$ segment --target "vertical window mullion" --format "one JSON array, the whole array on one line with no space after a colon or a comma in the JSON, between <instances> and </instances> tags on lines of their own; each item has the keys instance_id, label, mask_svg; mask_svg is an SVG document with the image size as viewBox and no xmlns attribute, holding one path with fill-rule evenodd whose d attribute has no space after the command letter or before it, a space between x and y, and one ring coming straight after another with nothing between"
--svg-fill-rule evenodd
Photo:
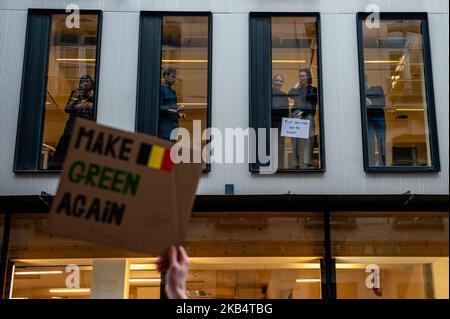
<instances>
[{"instance_id":1,"label":"vertical window mullion","mask_svg":"<svg viewBox=\"0 0 450 319\"><path fill-rule=\"evenodd\" d=\"M250 121L249 126L257 131L260 128L266 128L266 152L270 150L270 137L269 130L271 125L270 122L271 117L270 113L271 107L271 44L271 26L269 17L250 17L250 42L249 46L250 54L250 104L249 117ZM250 171L258 171L261 164L256 155L256 163L250 163ZM256 147L251 146L251 151L256 151ZM256 145L258 145L258 134L256 134Z\"/></svg>"},{"instance_id":2,"label":"vertical window mullion","mask_svg":"<svg viewBox=\"0 0 450 319\"><path fill-rule=\"evenodd\" d=\"M336 299L336 280L335 276L336 270L336 266L335 259L332 258L331 243L330 211L325 211L323 214L323 220L324 244L324 248L325 254L324 258L320 260L321 270L321 276L322 282L321 286L322 294L322 299Z\"/></svg>"},{"instance_id":3,"label":"vertical window mullion","mask_svg":"<svg viewBox=\"0 0 450 319\"><path fill-rule=\"evenodd\" d=\"M141 15L139 43L138 78L137 100L136 113L136 131L139 132L154 135L158 134L159 87L160 77L161 46L162 20L162 16L151 16Z\"/></svg>"},{"instance_id":4,"label":"vertical window mullion","mask_svg":"<svg viewBox=\"0 0 450 319\"><path fill-rule=\"evenodd\" d=\"M426 86L425 84L426 94L427 108L428 118L427 116L428 126L432 129L428 132L430 141L430 150L432 158L432 165L437 169L435 170L440 170L440 156L439 152L437 130L436 115L434 105L435 105L433 80L432 71L431 54L430 50L431 46L430 44L429 33L428 19L427 17L422 20L422 28L421 28L423 40L423 46L422 50L424 59L424 74L426 78Z\"/></svg>"},{"instance_id":5,"label":"vertical window mullion","mask_svg":"<svg viewBox=\"0 0 450 319\"><path fill-rule=\"evenodd\" d=\"M14 171L29 170L37 170L39 163L39 155L43 122L45 93L48 60L49 38L49 33L51 22L51 15L45 14L33 14L28 17L27 34L23 74L19 117L16 141L16 148L14 166Z\"/></svg>"}]
</instances>

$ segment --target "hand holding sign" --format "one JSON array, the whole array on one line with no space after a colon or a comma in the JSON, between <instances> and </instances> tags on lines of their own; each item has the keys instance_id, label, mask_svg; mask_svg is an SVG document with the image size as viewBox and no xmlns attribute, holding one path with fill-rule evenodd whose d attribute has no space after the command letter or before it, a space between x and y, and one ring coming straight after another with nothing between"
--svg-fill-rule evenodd
<instances>
[{"instance_id":1,"label":"hand holding sign","mask_svg":"<svg viewBox=\"0 0 450 319\"><path fill-rule=\"evenodd\" d=\"M169 299L187 299L186 290L186 281L188 273L189 267L189 259L185 250L182 246L177 247L171 246L166 257L159 257L157 264L157 268L159 272L166 272L166 277L165 290L166 294Z\"/></svg>"},{"instance_id":2,"label":"hand holding sign","mask_svg":"<svg viewBox=\"0 0 450 319\"><path fill-rule=\"evenodd\" d=\"M48 230L54 234L84 240L119 246L127 249L159 255L168 249L173 244L180 244L184 236L195 196L195 192L201 172L201 163L185 164L173 164L170 157L171 143L151 136L130 133L102 126L83 119L77 119L61 177L60 185L49 215Z\"/></svg>"}]
</instances>

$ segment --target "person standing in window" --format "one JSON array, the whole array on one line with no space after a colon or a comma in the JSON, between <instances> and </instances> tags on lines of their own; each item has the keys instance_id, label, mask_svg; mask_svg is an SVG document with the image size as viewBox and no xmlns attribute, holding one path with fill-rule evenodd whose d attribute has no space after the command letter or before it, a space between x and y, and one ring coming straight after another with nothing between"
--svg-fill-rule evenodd
<instances>
[{"instance_id":1,"label":"person standing in window","mask_svg":"<svg viewBox=\"0 0 450 319\"><path fill-rule=\"evenodd\" d=\"M385 115L384 110L386 102L384 91L381 86L377 86L369 87L367 74L365 74L365 93L366 95L365 100L367 112L369 155L369 160L370 166L385 166L385 150L386 130Z\"/></svg>"},{"instance_id":2,"label":"person standing in window","mask_svg":"<svg viewBox=\"0 0 450 319\"><path fill-rule=\"evenodd\" d=\"M82 118L92 120L93 116L94 90L94 82L90 75L83 75L79 81L79 88L72 91L69 99L65 107L65 112L69 114L69 117L65 125L64 131L57 144L56 149L48 169L61 169L68 150L73 127L75 123L76 118Z\"/></svg>"},{"instance_id":3,"label":"person standing in window","mask_svg":"<svg viewBox=\"0 0 450 319\"><path fill-rule=\"evenodd\" d=\"M299 81L288 93L289 97L294 98L294 104L292 110L291 117L300 119L309 120L309 134L307 139L299 138L291 138L293 151L292 158L292 162L293 168L299 168L306 169L315 167L312 165L315 135L315 124L314 117L316 113L316 105L318 100L317 95L318 89L312 85L312 75L309 69L299 69Z\"/></svg>"},{"instance_id":4,"label":"person standing in window","mask_svg":"<svg viewBox=\"0 0 450 319\"><path fill-rule=\"evenodd\" d=\"M163 72L164 81L160 88L160 96L159 119L159 137L163 139L170 140L170 136L171 132L179 126L179 118L186 118L185 114L180 112L185 109L183 105L177 105L177 95L176 91L172 87L176 80L176 69L172 67L166 67Z\"/></svg>"},{"instance_id":5,"label":"person standing in window","mask_svg":"<svg viewBox=\"0 0 450 319\"><path fill-rule=\"evenodd\" d=\"M281 135L282 117L289 118L289 102L287 94L281 91L284 81L284 77L280 74L276 74L273 78L272 87L272 127L278 129L278 168L284 168L285 142L285 137Z\"/></svg>"}]
</instances>

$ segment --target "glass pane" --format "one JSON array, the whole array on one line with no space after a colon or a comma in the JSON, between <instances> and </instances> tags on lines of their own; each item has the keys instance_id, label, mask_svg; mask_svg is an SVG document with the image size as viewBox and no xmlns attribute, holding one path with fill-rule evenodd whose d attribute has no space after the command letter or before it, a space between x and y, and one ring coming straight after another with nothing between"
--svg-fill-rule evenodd
<instances>
[{"instance_id":1,"label":"glass pane","mask_svg":"<svg viewBox=\"0 0 450 319\"><path fill-rule=\"evenodd\" d=\"M66 28L66 14L57 14L52 16L48 61L47 87L45 105L45 113L40 162L40 169L61 169L66 155L72 128L77 117L93 120L94 111L94 87L96 64L97 40L97 31L98 19L97 15L80 15L80 28Z\"/></svg>"},{"instance_id":2,"label":"glass pane","mask_svg":"<svg viewBox=\"0 0 450 319\"><path fill-rule=\"evenodd\" d=\"M380 20L380 28L368 28L362 20L363 32L365 78L365 100L367 119L367 139L369 166L373 167L388 166L432 166L432 160L430 151L429 130L427 119L426 80L424 72L422 20Z\"/></svg>"},{"instance_id":3,"label":"glass pane","mask_svg":"<svg viewBox=\"0 0 450 319\"><path fill-rule=\"evenodd\" d=\"M269 298L292 299L317 299L321 297L320 259L323 255L323 218L322 214L306 213L291 213L287 216L281 213L265 213L264 215L255 213L195 213L191 219L184 244L190 259L190 267L187 279L187 293L190 299L210 299L214 298L231 299L256 299ZM131 258L130 263L130 299L159 298L160 277L157 272L154 258Z\"/></svg>"},{"instance_id":4,"label":"glass pane","mask_svg":"<svg viewBox=\"0 0 450 319\"><path fill-rule=\"evenodd\" d=\"M187 288L188 296L192 299L305 299L321 299L321 292L320 265L318 259L311 259L274 257L270 258L265 257L259 258L228 258L193 258L187 282Z\"/></svg>"},{"instance_id":5,"label":"glass pane","mask_svg":"<svg viewBox=\"0 0 450 319\"><path fill-rule=\"evenodd\" d=\"M12 221L8 257L14 264L13 270L14 274L12 282L7 282L11 298L25 298L32 299L89 298L96 289L93 285L93 277L95 277L96 261L109 260L122 260L129 257L138 258L148 257L148 254L126 251L119 248L50 235L47 232L47 214L14 214ZM140 283L135 283L130 279L130 299L136 295L136 286ZM152 264L152 269L156 269L155 262L156 258L147 258ZM103 267L101 271L97 270L97 275L102 281ZM71 276L78 270L79 281ZM136 277L133 270L130 274L130 278ZM151 298L147 292L144 297Z\"/></svg>"},{"instance_id":6,"label":"glass pane","mask_svg":"<svg viewBox=\"0 0 450 319\"><path fill-rule=\"evenodd\" d=\"M0 214L0 245L0 249L4 248L3 247L3 238L5 223L5 216L4 214ZM0 263L1 261L1 253L0 255Z\"/></svg>"},{"instance_id":7,"label":"glass pane","mask_svg":"<svg viewBox=\"0 0 450 319\"><path fill-rule=\"evenodd\" d=\"M321 298L320 259L324 254L322 214L308 213L294 213L290 214L274 213L259 214L255 213L241 213L213 214L195 214L191 220L186 237L185 242L191 261L191 266L188 279L187 288L190 298L227 298L234 299L251 298L312 299Z\"/></svg>"},{"instance_id":8,"label":"glass pane","mask_svg":"<svg viewBox=\"0 0 450 319\"><path fill-rule=\"evenodd\" d=\"M82 251L93 244L48 235L46 231L47 214L15 214L12 220L9 250L9 256L14 265L13 270L13 278L10 283L10 298L43 299L76 298L89 298L90 294L92 267L92 259L81 258L69 259L80 256L78 249ZM79 282L78 289L74 290L72 286L67 287L66 280L73 272L73 268L65 268L69 265L77 265L79 269Z\"/></svg>"},{"instance_id":9,"label":"glass pane","mask_svg":"<svg viewBox=\"0 0 450 319\"><path fill-rule=\"evenodd\" d=\"M331 221L331 231L332 253L336 260L336 282L338 298L387 299L449 299L449 242L448 213L433 213L333 213Z\"/></svg>"},{"instance_id":10,"label":"glass pane","mask_svg":"<svg viewBox=\"0 0 450 319\"><path fill-rule=\"evenodd\" d=\"M34 259L36 260L18 261L14 262L14 272L10 295L11 299L86 299L90 298L92 275L92 265L89 261L52 259L42 260ZM77 277L76 282L78 287L67 287L67 280L69 276L74 276L74 271L77 266Z\"/></svg>"},{"instance_id":11,"label":"glass pane","mask_svg":"<svg viewBox=\"0 0 450 319\"><path fill-rule=\"evenodd\" d=\"M274 17L271 19L272 47L272 128L278 128L278 169L321 169L320 152L319 105L318 68L317 21L316 17Z\"/></svg>"},{"instance_id":12,"label":"glass pane","mask_svg":"<svg viewBox=\"0 0 450 319\"><path fill-rule=\"evenodd\" d=\"M209 25L207 16L164 16L163 22L160 99L159 126L159 137L169 140L176 140L176 136L171 138L171 131L179 127L187 129L192 139L194 130L202 131L207 128L208 102L208 57L209 41L208 37Z\"/></svg>"},{"instance_id":13,"label":"glass pane","mask_svg":"<svg viewBox=\"0 0 450 319\"><path fill-rule=\"evenodd\" d=\"M129 271L129 299L160 299L161 281L161 277L160 273L156 270L156 258L146 258L144 259L130 259Z\"/></svg>"}]
</instances>

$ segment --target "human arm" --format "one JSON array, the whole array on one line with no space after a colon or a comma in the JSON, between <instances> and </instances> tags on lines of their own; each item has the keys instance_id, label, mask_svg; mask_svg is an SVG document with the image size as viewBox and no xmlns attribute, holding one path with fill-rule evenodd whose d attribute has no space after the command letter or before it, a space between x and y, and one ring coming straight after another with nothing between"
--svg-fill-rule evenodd
<instances>
[{"instance_id":1,"label":"human arm","mask_svg":"<svg viewBox=\"0 0 450 319\"><path fill-rule=\"evenodd\" d=\"M310 86L307 90L305 98L307 102L308 101L310 103L311 107L315 108L316 105L318 100L317 93L317 88L315 87Z\"/></svg>"},{"instance_id":2,"label":"human arm","mask_svg":"<svg viewBox=\"0 0 450 319\"><path fill-rule=\"evenodd\" d=\"M85 98L83 98L77 90L73 90L75 91L72 91L69 99L65 107L65 112L71 114L83 114L92 112L93 102L92 104L92 99L91 95L89 95Z\"/></svg>"},{"instance_id":3,"label":"human arm","mask_svg":"<svg viewBox=\"0 0 450 319\"><path fill-rule=\"evenodd\" d=\"M386 105L386 100L383 88L380 86L375 86L377 87L372 87L367 90L366 95L366 105L375 108L384 108Z\"/></svg>"},{"instance_id":4,"label":"human arm","mask_svg":"<svg viewBox=\"0 0 450 319\"><path fill-rule=\"evenodd\" d=\"M185 250L182 246L174 247L176 246L171 246L168 251L167 257L159 257L157 263L157 267L158 271L166 273L166 277L165 290L166 294L169 299L187 299L186 286L186 281L188 273L189 267L189 259L187 254Z\"/></svg>"},{"instance_id":5,"label":"human arm","mask_svg":"<svg viewBox=\"0 0 450 319\"><path fill-rule=\"evenodd\" d=\"M175 90L171 89L170 87L162 86L160 89L160 108L159 106L160 111L167 114L174 113L178 113L183 110L184 110L184 106L182 105L177 105L177 96Z\"/></svg>"},{"instance_id":6,"label":"human arm","mask_svg":"<svg viewBox=\"0 0 450 319\"><path fill-rule=\"evenodd\" d=\"M288 95L290 98L294 98L299 95L299 83L296 84L296 85L289 90Z\"/></svg>"}]
</instances>

